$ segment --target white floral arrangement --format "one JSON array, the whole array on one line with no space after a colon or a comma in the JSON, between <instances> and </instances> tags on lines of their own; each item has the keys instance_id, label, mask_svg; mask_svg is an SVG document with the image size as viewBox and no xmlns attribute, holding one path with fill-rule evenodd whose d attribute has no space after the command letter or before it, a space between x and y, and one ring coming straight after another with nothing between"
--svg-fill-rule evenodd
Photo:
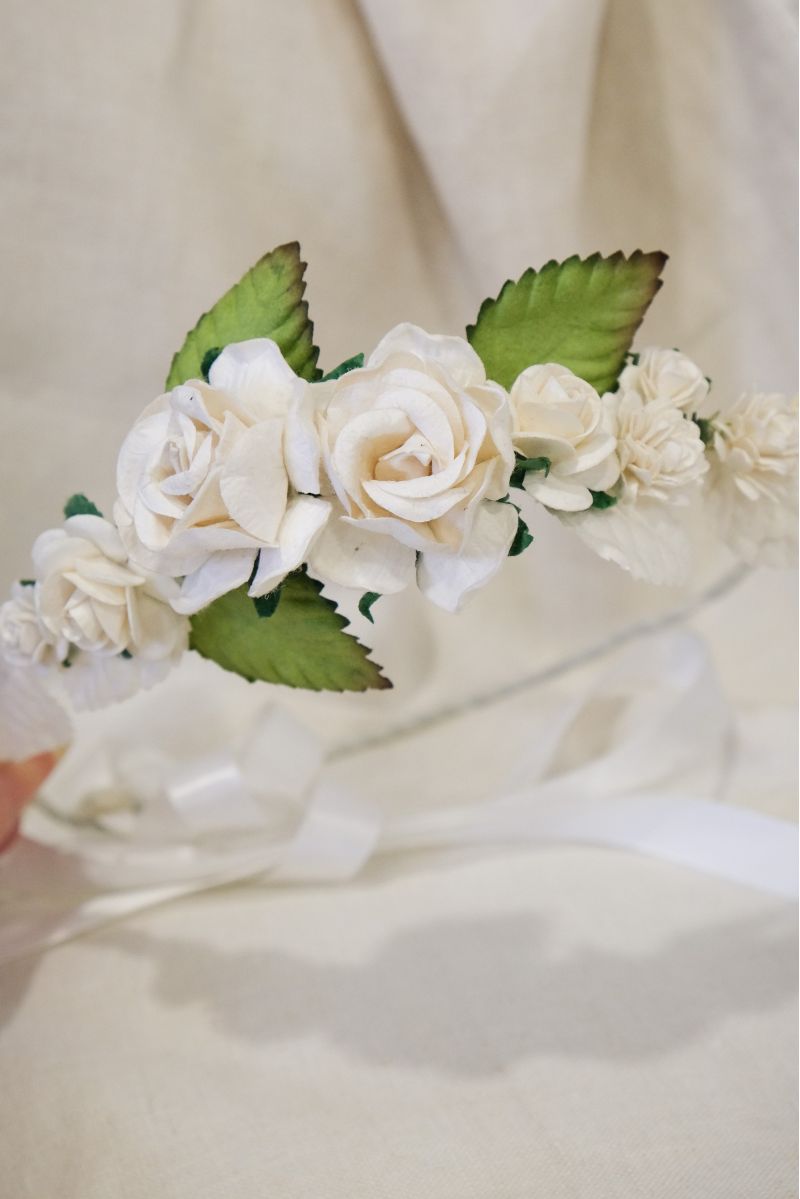
<instances>
[{"instance_id":1,"label":"white floral arrangement","mask_svg":"<svg viewBox=\"0 0 800 1199\"><path fill-rule=\"evenodd\" d=\"M291 243L269 253L198 322L173 360L164 393L145 408L123 442L117 465L117 496L108 518L81 494L66 502L64 525L41 534L33 545L33 575L18 582L0 611L0 758L20 760L68 741L67 707L101 707L160 681L190 649L249 679L317 690L358 691L392 686L323 589L327 583L355 590L362 615L373 622L378 598L415 585L434 604L452 613L534 540L518 508L525 494L557 516L602 557L650 583L677 584L691 571L693 530L702 525L745 561L786 562L794 546L798 459L797 404L778 395L755 394L717 405L702 369L676 349L631 349L634 336L661 282L662 253L577 257L528 271L483 305L465 338L429 334L407 323L390 330L368 357L358 354L324 376L318 368L299 246Z\"/></svg>"}]
</instances>

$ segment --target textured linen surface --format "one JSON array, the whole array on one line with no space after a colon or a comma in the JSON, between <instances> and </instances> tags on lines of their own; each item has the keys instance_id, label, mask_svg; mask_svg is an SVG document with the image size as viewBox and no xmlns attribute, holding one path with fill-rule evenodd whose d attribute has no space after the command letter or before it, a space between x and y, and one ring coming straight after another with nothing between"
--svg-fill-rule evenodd
<instances>
[{"instance_id":1,"label":"textured linen surface","mask_svg":"<svg viewBox=\"0 0 800 1199\"><path fill-rule=\"evenodd\" d=\"M116 448L136 414L158 392L172 353L199 312L270 246L299 237L309 263L309 294L325 368L364 349L399 319L458 333L507 276L568 252L663 247L671 256L666 285L648 319L647 340L681 346L713 376L721 400L743 385L794 389L794 19L785 0L403 0L314 0L294 6L263 0L38 3L3 0L0 263L2 471L2 584L27 573L29 545L76 489L110 506ZM0 983L0 1194L19 1199L183 1199L190 1196L547 1196L780 1197L794 1195L794 934L787 906L684 870L611 852L555 850L411 864L336 889L233 890L184 901L4 970ZM681 598L634 584L542 515L535 545L453 620L412 596L382 599L375 631L358 624L399 685L390 697L290 697L295 712L351 736L377 713L506 679ZM785 711L794 699L794 577L758 571L728 600L698 618L754 758L740 801L787 816L791 797L770 779L787 746ZM176 749L221 735L218 705L175 676L173 723L149 730ZM81 735L123 740L130 712L146 725L145 700L81 725ZM227 678L217 691L252 712L268 694Z\"/></svg>"}]
</instances>

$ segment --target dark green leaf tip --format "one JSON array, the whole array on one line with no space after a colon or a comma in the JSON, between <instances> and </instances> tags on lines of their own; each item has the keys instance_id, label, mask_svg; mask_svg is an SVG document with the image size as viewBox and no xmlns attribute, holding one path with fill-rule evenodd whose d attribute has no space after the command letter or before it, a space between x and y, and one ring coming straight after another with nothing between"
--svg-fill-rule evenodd
<instances>
[{"instance_id":1,"label":"dark green leaf tip","mask_svg":"<svg viewBox=\"0 0 800 1199\"><path fill-rule=\"evenodd\" d=\"M19 580L20 586L35 586L36 580L32 579L25 578Z\"/></svg>"},{"instance_id":2,"label":"dark green leaf tip","mask_svg":"<svg viewBox=\"0 0 800 1199\"><path fill-rule=\"evenodd\" d=\"M710 418L703 418L694 414L690 418L698 427L700 437L705 447L712 445L714 439L715 429L714 421Z\"/></svg>"},{"instance_id":3,"label":"dark green leaf tip","mask_svg":"<svg viewBox=\"0 0 800 1199\"><path fill-rule=\"evenodd\" d=\"M532 472L543 472L546 478L548 476L551 468L551 460L545 456L529 459L521 456L517 456L515 468L512 473L510 482L513 487L521 487L527 473Z\"/></svg>"},{"instance_id":4,"label":"dark green leaf tip","mask_svg":"<svg viewBox=\"0 0 800 1199\"><path fill-rule=\"evenodd\" d=\"M78 515L89 515L102 516L102 514L95 504L91 501L82 493L76 493L69 498L64 506L63 512L66 519Z\"/></svg>"},{"instance_id":5,"label":"dark green leaf tip","mask_svg":"<svg viewBox=\"0 0 800 1199\"><path fill-rule=\"evenodd\" d=\"M222 347L215 346L208 349L204 354L201 365L201 373L204 380L208 381L210 370L216 360L222 352Z\"/></svg>"},{"instance_id":6,"label":"dark green leaf tip","mask_svg":"<svg viewBox=\"0 0 800 1199\"><path fill-rule=\"evenodd\" d=\"M260 618L269 618L273 616L277 609L280 601L282 589L280 585L272 591L263 596L253 597L253 602L257 613Z\"/></svg>"},{"instance_id":7,"label":"dark green leaf tip","mask_svg":"<svg viewBox=\"0 0 800 1199\"><path fill-rule=\"evenodd\" d=\"M602 510L612 507L618 502L618 497L612 495L606 492L600 491L590 491L592 498L592 508Z\"/></svg>"},{"instance_id":8,"label":"dark green leaf tip","mask_svg":"<svg viewBox=\"0 0 800 1199\"><path fill-rule=\"evenodd\" d=\"M518 556L522 553L533 543L534 539L521 515L518 514L518 521L515 535L508 552L508 557L514 557Z\"/></svg>"},{"instance_id":9,"label":"dark green leaf tip","mask_svg":"<svg viewBox=\"0 0 800 1199\"><path fill-rule=\"evenodd\" d=\"M374 624L374 619L371 610L376 601L381 598L381 593L367 592L361 598L358 603L358 610L369 622Z\"/></svg>"},{"instance_id":10,"label":"dark green leaf tip","mask_svg":"<svg viewBox=\"0 0 800 1199\"><path fill-rule=\"evenodd\" d=\"M355 355L347 359L322 377L322 381L329 381L334 380L356 369L363 367L364 363L364 355L363 352Z\"/></svg>"}]
</instances>

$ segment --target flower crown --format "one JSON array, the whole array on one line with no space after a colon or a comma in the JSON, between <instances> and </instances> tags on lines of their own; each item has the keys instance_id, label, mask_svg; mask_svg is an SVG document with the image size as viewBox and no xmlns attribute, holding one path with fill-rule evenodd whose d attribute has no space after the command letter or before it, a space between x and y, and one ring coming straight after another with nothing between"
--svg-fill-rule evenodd
<instances>
[{"instance_id":1,"label":"flower crown","mask_svg":"<svg viewBox=\"0 0 800 1199\"><path fill-rule=\"evenodd\" d=\"M304 295L304 266L296 242L269 252L199 320L172 361L164 393L143 410L122 445L117 466L117 497L109 520L82 494L67 501L63 526L43 533L33 545L33 577L21 580L0 611L0 712L7 726L0 757L21 757L65 740L60 698L79 708L102 706L162 679L188 647L246 678L317 690L358 691L392 686L323 589L329 583L355 590L361 614L372 622L379 597L416 584L430 601L451 613L533 541L527 523L537 503L555 514L601 556L651 583L677 583L690 569L693 533L703 526L745 560L781 558L791 541L797 472L797 408L779 395L748 395L716 412L703 371L677 349L631 350L632 339L660 285L666 255L640 252L555 261L505 284L497 298L485 301L465 338L429 334L409 323L391 329L366 359L360 352L323 376Z\"/></svg>"}]
</instances>

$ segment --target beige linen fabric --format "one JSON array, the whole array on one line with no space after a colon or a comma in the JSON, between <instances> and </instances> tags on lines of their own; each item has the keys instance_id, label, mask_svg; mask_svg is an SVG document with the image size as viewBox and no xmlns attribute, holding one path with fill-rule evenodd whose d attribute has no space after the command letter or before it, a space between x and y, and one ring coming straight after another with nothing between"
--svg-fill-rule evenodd
<instances>
[{"instance_id":1,"label":"beige linen fabric","mask_svg":"<svg viewBox=\"0 0 800 1199\"><path fill-rule=\"evenodd\" d=\"M294 6L266 0L3 3L0 263L3 586L26 572L30 543L76 489L110 506L116 448L135 415L157 392L185 328L269 246L299 237L309 263L309 297L326 368L374 341L399 319L458 333L505 278L555 255L660 246L673 256L646 335L695 355L715 381L721 403L739 387L794 388L794 126L795 16L784 0L406 0L311 0ZM3 971L0 1046L0 1191L17 1199L282 1195L483 1197L780 1196L793 1194L793 929L784 905L678 869L610 853L562 850L384 870L342 889L235 890L176 904ZM399 684L385 711L509 677L678 599L632 583L542 516L535 546L453 621L411 595L381 600L376 630L358 624ZM758 572L722 605L699 618L740 721L763 755L740 800L787 815L787 790L771 785L767 763L788 747L782 719L794 696L793 576ZM255 712L268 693L215 674L213 703L185 677L164 685L175 715L160 733L175 751L227 732L218 710ZM375 717L375 699L290 696L297 714L349 736ZM147 701L80 723L82 737L122 743Z\"/></svg>"}]
</instances>

